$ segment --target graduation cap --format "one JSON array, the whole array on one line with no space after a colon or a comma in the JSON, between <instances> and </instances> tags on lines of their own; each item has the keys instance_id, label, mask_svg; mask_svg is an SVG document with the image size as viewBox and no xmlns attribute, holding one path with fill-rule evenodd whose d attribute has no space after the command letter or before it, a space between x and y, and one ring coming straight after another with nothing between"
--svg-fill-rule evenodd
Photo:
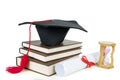
<instances>
[{"instance_id":1,"label":"graduation cap","mask_svg":"<svg viewBox=\"0 0 120 80\"><path fill-rule=\"evenodd\" d=\"M79 29L86 32L88 31L86 30L75 21L74 20L70 21L58 20L46 20L44 21L39 21L27 22L21 23L18 25L29 24L30 24L29 29L29 45L28 50L26 54L22 56L20 64L20 66L16 66L8 67L6 69L7 71L14 74L17 73L21 72L27 65L29 60L28 54L30 50L31 40L31 26L32 24L36 26L37 31L41 40L41 42L43 45L52 46L60 45L61 43L64 39L67 33L70 28L74 28Z\"/></svg>"},{"instance_id":2,"label":"graduation cap","mask_svg":"<svg viewBox=\"0 0 120 80\"><path fill-rule=\"evenodd\" d=\"M40 38L42 44L44 45L51 46L55 46L61 44L61 41L62 43L66 35L70 28L80 29L81 30L87 32L87 30L86 30L75 21L73 20L69 21L61 20L46 20L44 21L40 21L28 22L20 23L19 25L27 24L31 24L35 25L36 28Z\"/></svg>"}]
</instances>

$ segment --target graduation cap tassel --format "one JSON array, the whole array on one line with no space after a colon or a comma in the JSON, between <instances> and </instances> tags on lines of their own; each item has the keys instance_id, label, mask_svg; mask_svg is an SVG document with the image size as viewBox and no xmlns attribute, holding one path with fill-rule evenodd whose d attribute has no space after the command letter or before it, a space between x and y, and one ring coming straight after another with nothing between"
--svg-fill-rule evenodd
<instances>
[{"instance_id":1,"label":"graduation cap tassel","mask_svg":"<svg viewBox=\"0 0 120 80\"><path fill-rule=\"evenodd\" d=\"M22 56L20 64L20 66L17 66L7 67L6 70L7 71L13 74L15 74L21 72L28 64L29 59L28 61L28 55L30 50L31 40L31 28L32 22L29 27L29 45L28 50L26 54Z\"/></svg>"},{"instance_id":2,"label":"graduation cap tassel","mask_svg":"<svg viewBox=\"0 0 120 80\"><path fill-rule=\"evenodd\" d=\"M20 72L26 67L27 67L29 60L29 59L28 55L30 51L31 39L31 27L33 23L42 22L49 22L53 20L43 20L45 21L40 21L26 22L18 25L20 25L28 23L30 24L29 29L29 40L28 44L29 44L27 53L26 54L22 56L20 64L20 66L17 66L7 67L6 70L7 71L10 73L15 74Z\"/></svg>"}]
</instances>

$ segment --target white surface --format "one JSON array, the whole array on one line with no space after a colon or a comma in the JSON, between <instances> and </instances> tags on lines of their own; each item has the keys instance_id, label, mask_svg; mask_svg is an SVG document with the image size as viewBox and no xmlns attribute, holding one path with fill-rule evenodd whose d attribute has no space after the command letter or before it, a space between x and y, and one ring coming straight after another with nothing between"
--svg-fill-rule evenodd
<instances>
[{"instance_id":1,"label":"white surface","mask_svg":"<svg viewBox=\"0 0 120 80\"><path fill-rule=\"evenodd\" d=\"M0 0L0 47L1 45L0 50L1 54L0 59L0 80L31 80L35 79L46 80L84 80L113 80L119 80L120 78L120 39L119 35L120 29L120 0L58 0L7 0ZM66 39L81 41L83 42L83 46L82 50L83 54L88 54L99 50L99 46L98 42L101 41L109 41L117 43L115 50L114 57L114 67L115 68L106 70L106 69L99 68L95 66L87 69L82 70L71 75L66 77L59 77L55 75L51 77L47 77L39 74L28 71L23 71L22 73L18 74L10 74L5 71L6 66L15 65L15 57L19 55L19 47L21 47L21 42L24 41L28 40L28 25L22 26L18 26L18 23L26 21L44 20L46 19L63 19L67 20L72 19L77 20L79 24L83 26L87 31L88 29L88 33L79 30L73 29L70 30L66 37ZM32 40L39 39L39 38L35 28L33 26L32 28Z\"/></svg>"}]
</instances>

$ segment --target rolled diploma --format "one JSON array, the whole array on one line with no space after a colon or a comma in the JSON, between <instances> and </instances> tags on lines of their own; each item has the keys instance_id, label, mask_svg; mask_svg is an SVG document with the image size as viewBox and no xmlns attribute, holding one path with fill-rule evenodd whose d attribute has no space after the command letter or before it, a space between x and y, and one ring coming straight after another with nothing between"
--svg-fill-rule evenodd
<instances>
[{"instance_id":1,"label":"rolled diploma","mask_svg":"<svg viewBox=\"0 0 120 80\"><path fill-rule=\"evenodd\" d=\"M65 76L75 72L83 69L86 68L87 64L85 63L81 60L82 56L78 57L80 56L76 57L74 57L70 59L68 59L64 61L60 62L55 65L55 70L57 75L60 76ZM97 52L90 54L86 55L86 56L89 62L90 61L96 63L97 63L99 59L99 54L101 53L98 52Z\"/></svg>"}]
</instances>

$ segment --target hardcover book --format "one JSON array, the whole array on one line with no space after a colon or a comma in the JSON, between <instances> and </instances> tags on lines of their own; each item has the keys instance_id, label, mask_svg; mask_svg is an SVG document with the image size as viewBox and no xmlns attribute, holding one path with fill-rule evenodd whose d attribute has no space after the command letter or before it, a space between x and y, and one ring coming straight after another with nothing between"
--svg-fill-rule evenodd
<instances>
[{"instance_id":1,"label":"hardcover book","mask_svg":"<svg viewBox=\"0 0 120 80\"><path fill-rule=\"evenodd\" d=\"M74 41L70 40L64 40L63 43L57 46L48 46L42 45L40 40L33 40L35 41L31 41L31 47L30 48L34 50L35 50L46 53L47 54L53 53L56 52L65 50L74 48L81 47L81 43L83 42ZM28 47L28 44L29 46L28 41L24 41L26 42L22 42L22 46L25 47L29 48Z\"/></svg>"},{"instance_id":2,"label":"hardcover book","mask_svg":"<svg viewBox=\"0 0 120 80\"><path fill-rule=\"evenodd\" d=\"M81 52L81 48L77 47L79 48L75 48L68 50L61 51L52 53L53 54L46 54L42 52L31 49L29 53L29 56L42 61L45 62L57 59L65 57L70 56L77 54L79 54ZM26 48L20 48L19 52L23 54L26 54L28 49Z\"/></svg>"},{"instance_id":3,"label":"hardcover book","mask_svg":"<svg viewBox=\"0 0 120 80\"><path fill-rule=\"evenodd\" d=\"M26 68L32 71L43 74L49 76L55 74L55 68L54 68L56 63L57 63L64 60L74 57L78 56L78 54L71 56L59 59L51 61L45 62L43 62L39 60L35 59L31 57L29 57L29 62L27 67ZM16 58L16 63L19 67L20 64L21 58L21 56L17 57Z\"/></svg>"}]
</instances>

